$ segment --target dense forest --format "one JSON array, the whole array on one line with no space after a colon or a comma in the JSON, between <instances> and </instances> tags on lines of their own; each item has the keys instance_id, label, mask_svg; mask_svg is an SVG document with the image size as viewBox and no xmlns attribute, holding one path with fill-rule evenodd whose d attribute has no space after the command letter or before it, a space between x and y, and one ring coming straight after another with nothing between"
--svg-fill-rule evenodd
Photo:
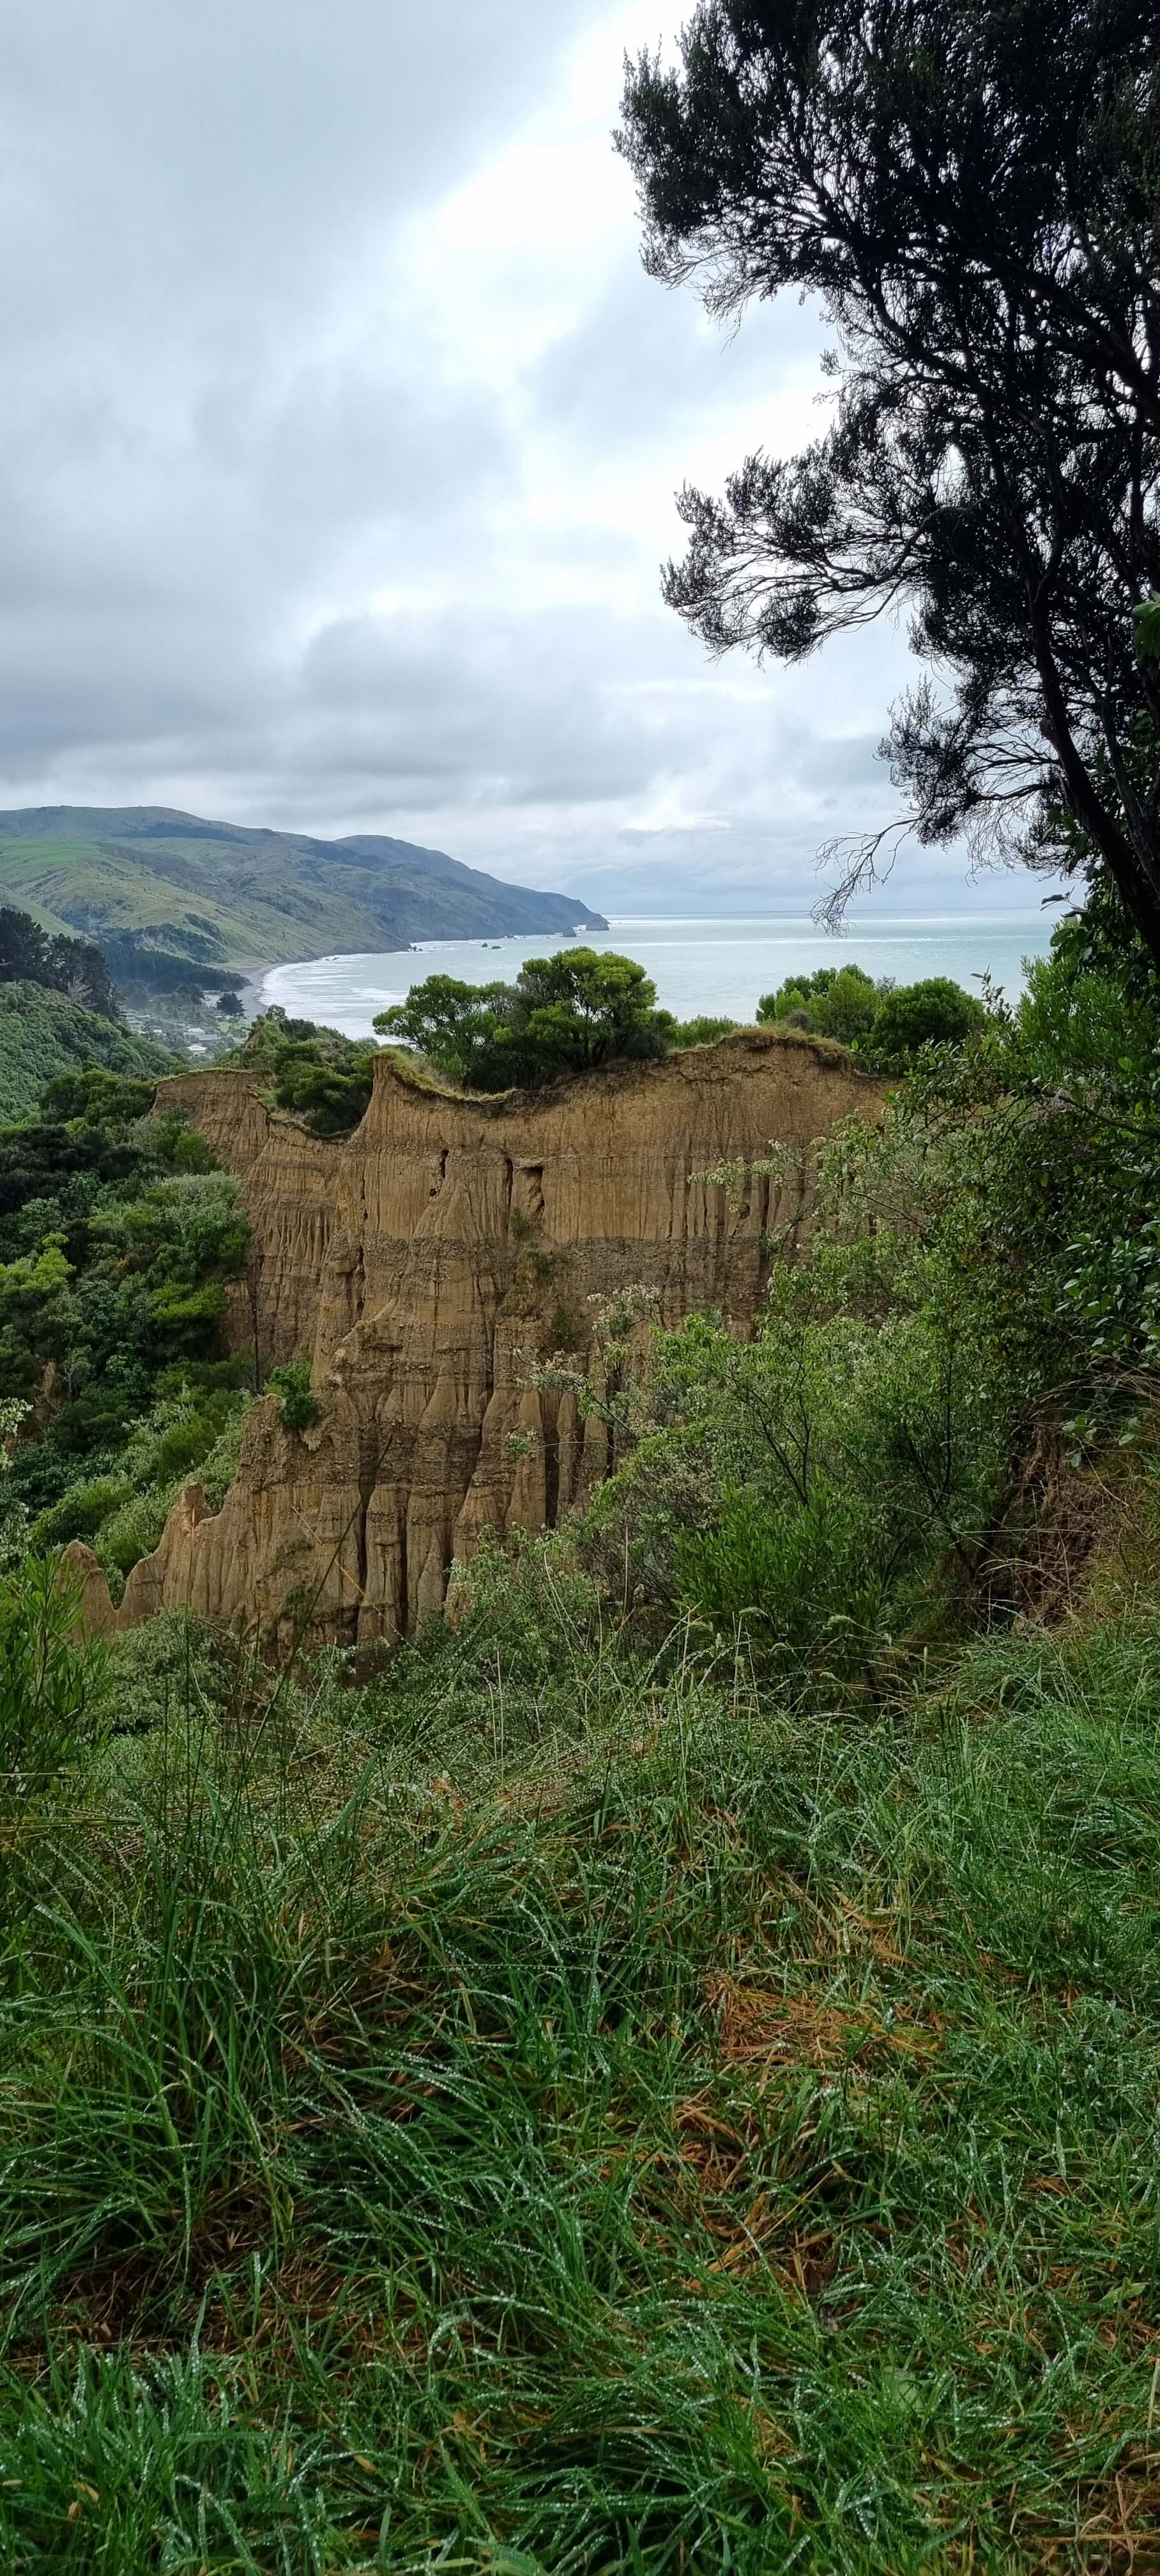
<instances>
[{"instance_id":1,"label":"dense forest","mask_svg":"<svg viewBox=\"0 0 1160 2576\"><path fill-rule=\"evenodd\" d=\"M880 986L846 959L761 998L762 1044L867 1068L866 1106L804 1149L811 1226L768 1231L768 1287L747 1338L707 1311L664 1324L643 1289L596 1304L591 1341L520 1362L606 1433L607 1475L552 1531L483 1539L437 1614L389 1654L309 1645L308 1603L274 1640L170 1611L125 1634L85 1638L61 1545L83 1536L117 1591L191 1469L220 1498L262 1370L243 1329L248 1231L238 1192L192 1125L125 1070L64 1068L0 1141L0 2537L6 2565L172 2576L459 2568L505 2576L1146 2570L1159 2563L1156 2074L1160 2054L1160 289L1155 13L953 0L699 0L671 63L650 52L628 67L620 145L638 180L650 271L729 318L788 287L823 303L834 334L829 428L797 459L750 455L719 494L683 492L689 549L665 590L709 650L799 660L845 626L903 607L924 674L890 718L886 756L910 831L1061 874L1071 893L1020 997ZM538 1103L549 1085L643 1083L674 1048L711 1082L720 1022L675 1023L633 960L572 949L483 988L427 977L378 1033L422 1058L413 1080ZM366 1110L374 1049L269 1013L237 1053L272 1115L341 1141ZM302 1461L328 1397L303 1355L270 1382ZM884 865L879 832L844 849L832 910ZM723 1228L754 1162L698 1174Z\"/></svg>"}]
</instances>

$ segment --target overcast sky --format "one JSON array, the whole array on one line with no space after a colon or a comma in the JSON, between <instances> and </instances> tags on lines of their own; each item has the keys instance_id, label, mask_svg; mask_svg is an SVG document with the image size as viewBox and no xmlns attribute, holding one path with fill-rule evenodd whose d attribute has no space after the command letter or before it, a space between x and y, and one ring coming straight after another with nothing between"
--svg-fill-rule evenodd
<instances>
[{"instance_id":1,"label":"overcast sky","mask_svg":"<svg viewBox=\"0 0 1160 2576\"><path fill-rule=\"evenodd\" d=\"M682 545L672 495L684 477L713 484L755 444L788 450L819 427L818 324L792 302L752 316L732 340L642 274L631 181L611 149L624 50L675 30L681 8L585 0L207 0L21 0L5 14L0 152L0 322L7 361L0 430L0 803L148 802L322 833L382 829L527 882L573 888L607 911L804 910L818 892L811 856L822 839L885 817L893 799L874 751L906 654L889 628L836 644L795 672L708 660L659 599L659 560ZM895 912L1034 906L1040 889L1023 876L968 886L962 858L908 853L884 902Z\"/></svg>"}]
</instances>

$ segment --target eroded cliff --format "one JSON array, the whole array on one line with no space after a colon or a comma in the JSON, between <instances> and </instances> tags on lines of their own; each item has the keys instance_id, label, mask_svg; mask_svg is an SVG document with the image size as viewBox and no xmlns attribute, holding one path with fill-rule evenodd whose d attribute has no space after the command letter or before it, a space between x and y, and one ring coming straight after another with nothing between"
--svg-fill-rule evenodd
<instances>
[{"instance_id":1,"label":"eroded cliff","mask_svg":"<svg viewBox=\"0 0 1160 2576\"><path fill-rule=\"evenodd\" d=\"M778 1185L759 1169L777 1143L804 1150L841 1116L875 1107L878 1094L841 1053L794 1036L754 1031L653 1064L608 1068L542 1094L475 1100L426 1086L388 1054L379 1059L368 1113L350 1139L320 1141L261 1104L258 1076L234 1069L181 1076L160 1086L165 1100L183 1106L242 1184L254 1236L250 1277L232 1318L237 1339L256 1336L265 1360L310 1355L322 1418L302 1435L284 1429L276 1400L260 1400L247 1414L239 1475L221 1511L210 1515L198 1487L183 1494L157 1551L134 1568L115 1614L86 1550L73 1553L87 1586L87 1624L128 1626L166 1605L273 1630L288 1623L346 1641L396 1640L442 1600L451 1561L468 1557L482 1530L548 1525L599 1477L605 1462L601 1425L579 1420L575 1398L528 1387L529 1361L563 1347L583 1358L597 1300L631 1285L650 1291L665 1322L711 1307L747 1330L764 1286L771 1230L792 1259L809 1218L807 1160ZM746 1168L739 1194L706 1177L725 1163Z\"/></svg>"}]
</instances>

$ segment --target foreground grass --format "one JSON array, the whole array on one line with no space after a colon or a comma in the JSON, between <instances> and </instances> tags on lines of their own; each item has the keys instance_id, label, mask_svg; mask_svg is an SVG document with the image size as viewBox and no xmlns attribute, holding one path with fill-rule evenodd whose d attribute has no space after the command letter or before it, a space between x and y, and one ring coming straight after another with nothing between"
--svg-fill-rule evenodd
<instances>
[{"instance_id":1,"label":"foreground grass","mask_svg":"<svg viewBox=\"0 0 1160 2576\"><path fill-rule=\"evenodd\" d=\"M12 2570L186 2571L441 2568L499 2571L1144 2568L1160 2564L1157 2074L1160 2039L1160 1629L1146 1608L1050 1638L1033 1632L969 1654L950 1684L872 1718L788 1714L728 1673L635 1677L593 1651L552 1654L553 1686L465 1642L358 1699L323 1683L248 1710L175 1685L165 1726L113 1744L84 1786L84 1819L29 1839L10 1934L0 2098L0 2273L6 2322L0 2404L0 2545Z\"/></svg>"}]
</instances>

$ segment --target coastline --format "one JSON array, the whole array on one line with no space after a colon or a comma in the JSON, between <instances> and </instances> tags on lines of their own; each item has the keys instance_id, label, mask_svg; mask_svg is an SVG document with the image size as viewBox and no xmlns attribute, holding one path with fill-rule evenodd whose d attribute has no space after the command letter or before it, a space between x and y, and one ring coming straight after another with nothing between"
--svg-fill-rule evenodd
<instances>
[{"instance_id":1,"label":"coastline","mask_svg":"<svg viewBox=\"0 0 1160 2576\"><path fill-rule=\"evenodd\" d=\"M267 961L245 966L239 970L245 977L241 995L242 1009L247 1021L259 1016L262 1006L262 990L266 977L272 972L275 961Z\"/></svg>"},{"instance_id":2,"label":"coastline","mask_svg":"<svg viewBox=\"0 0 1160 2576\"><path fill-rule=\"evenodd\" d=\"M234 970L242 979L242 1009L248 1020L261 1013L265 981L273 973L284 967L308 968L369 954L380 955L409 955L414 953L416 943L406 942L380 951L369 952L354 950L327 951L295 958L241 963Z\"/></svg>"}]
</instances>

